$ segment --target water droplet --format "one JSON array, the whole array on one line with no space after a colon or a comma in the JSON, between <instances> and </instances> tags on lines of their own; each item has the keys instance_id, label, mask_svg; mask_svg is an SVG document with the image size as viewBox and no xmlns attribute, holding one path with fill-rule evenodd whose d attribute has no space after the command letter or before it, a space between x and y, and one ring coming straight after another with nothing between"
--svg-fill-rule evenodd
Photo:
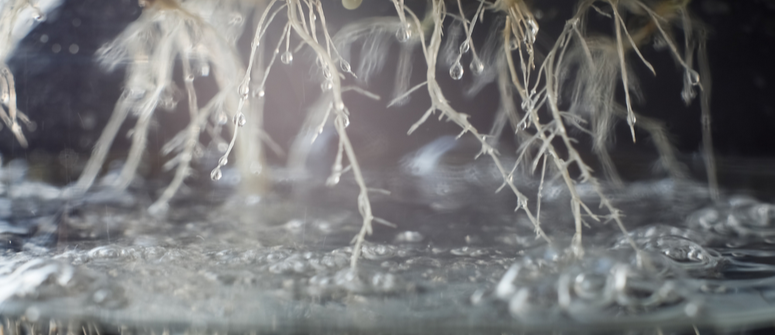
<instances>
[{"instance_id":1,"label":"water droplet","mask_svg":"<svg viewBox=\"0 0 775 335\"><path fill-rule=\"evenodd\" d=\"M209 65L205 64L200 67L199 72L202 77L206 77L209 76L210 69Z\"/></svg>"},{"instance_id":2,"label":"water droplet","mask_svg":"<svg viewBox=\"0 0 775 335\"><path fill-rule=\"evenodd\" d=\"M188 74L190 75L186 76L185 81L188 82L193 82L194 80L194 75L192 74Z\"/></svg>"},{"instance_id":3,"label":"water droplet","mask_svg":"<svg viewBox=\"0 0 775 335\"><path fill-rule=\"evenodd\" d=\"M460 80L463 76L464 72L464 70L462 66L459 62L457 62L450 68L450 72L449 72L452 79L456 80Z\"/></svg>"},{"instance_id":4,"label":"water droplet","mask_svg":"<svg viewBox=\"0 0 775 335\"><path fill-rule=\"evenodd\" d=\"M509 41L509 47L513 52L513 50L517 50L519 46L519 41L515 39L513 39Z\"/></svg>"},{"instance_id":5,"label":"water droplet","mask_svg":"<svg viewBox=\"0 0 775 335\"><path fill-rule=\"evenodd\" d=\"M528 24L529 28L529 32L527 36L529 43L532 44L535 42L536 36L539 30L539 28L536 22L532 19L525 20Z\"/></svg>"},{"instance_id":6,"label":"water droplet","mask_svg":"<svg viewBox=\"0 0 775 335\"><path fill-rule=\"evenodd\" d=\"M223 112L219 112L221 113L218 113L217 121L218 125L224 125L228 122L228 118L226 114Z\"/></svg>"},{"instance_id":7,"label":"water droplet","mask_svg":"<svg viewBox=\"0 0 775 335\"><path fill-rule=\"evenodd\" d=\"M229 25L238 25L242 24L243 20L244 20L242 15L239 13L235 13L237 12L231 14L233 15L229 21Z\"/></svg>"},{"instance_id":8,"label":"water droplet","mask_svg":"<svg viewBox=\"0 0 775 335\"><path fill-rule=\"evenodd\" d=\"M38 10L36 10L33 14L32 18L36 21L41 22L46 20L46 18L45 14Z\"/></svg>"},{"instance_id":9,"label":"water droplet","mask_svg":"<svg viewBox=\"0 0 775 335\"><path fill-rule=\"evenodd\" d=\"M688 69L686 72L687 79L689 83L693 86L696 86L700 84L700 76L698 72L692 69Z\"/></svg>"},{"instance_id":10,"label":"water droplet","mask_svg":"<svg viewBox=\"0 0 775 335\"><path fill-rule=\"evenodd\" d=\"M311 13L310 16L310 20L315 21L317 20L317 16L313 13Z\"/></svg>"},{"instance_id":11,"label":"water droplet","mask_svg":"<svg viewBox=\"0 0 775 335\"><path fill-rule=\"evenodd\" d=\"M403 43L407 41L411 38L412 34L411 29L408 27L403 27L396 32L396 37L398 41Z\"/></svg>"},{"instance_id":12,"label":"water droplet","mask_svg":"<svg viewBox=\"0 0 775 335\"><path fill-rule=\"evenodd\" d=\"M342 70L342 71L347 73L351 72L351 66L349 62L342 60L340 63L340 67Z\"/></svg>"},{"instance_id":13,"label":"water droplet","mask_svg":"<svg viewBox=\"0 0 775 335\"><path fill-rule=\"evenodd\" d=\"M246 119L243 113L238 113L234 118L234 122L236 125L241 127L245 125L246 123Z\"/></svg>"},{"instance_id":14,"label":"water droplet","mask_svg":"<svg viewBox=\"0 0 775 335\"><path fill-rule=\"evenodd\" d=\"M244 99L247 98L250 91L249 84L249 80L245 80L239 87L238 91L240 96Z\"/></svg>"},{"instance_id":15,"label":"water droplet","mask_svg":"<svg viewBox=\"0 0 775 335\"><path fill-rule=\"evenodd\" d=\"M257 95L259 98L263 98L265 95L265 91L263 89L259 89L257 93Z\"/></svg>"},{"instance_id":16,"label":"water droplet","mask_svg":"<svg viewBox=\"0 0 775 335\"><path fill-rule=\"evenodd\" d=\"M219 167L215 169L213 169L210 175L211 179L211 180L216 181L220 180L222 177L222 173Z\"/></svg>"},{"instance_id":17,"label":"water droplet","mask_svg":"<svg viewBox=\"0 0 775 335\"><path fill-rule=\"evenodd\" d=\"M424 238L424 237L421 233L414 231L405 231L396 235L395 240L397 242L410 243L414 243L421 242Z\"/></svg>"},{"instance_id":18,"label":"water droplet","mask_svg":"<svg viewBox=\"0 0 775 335\"><path fill-rule=\"evenodd\" d=\"M293 56L291 52L290 51L286 51L281 55L280 60L282 63L287 65L292 63L293 59Z\"/></svg>"},{"instance_id":19,"label":"water droplet","mask_svg":"<svg viewBox=\"0 0 775 335\"><path fill-rule=\"evenodd\" d=\"M333 82L330 80L326 80L321 83L321 90L325 91L330 90L333 88Z\"/></svg>"},{"instance_id":20,"label":"water droplet","mask_svg":"<svg viewBox=\"0 0 775 335\"><path fill-rule=\"evenodd\" d=\"M228 158L225 156L224 156L220 158L217 165L224 166L228 164Z\"/></svg>"},{"instance_id":21,"label":"water droplet","mask_svg":"<svg viewBox=\"0 0 775 335\"><path fill-rule=\"evenodd\" d=\"M461 54L463 54L467 53L470 49L470 43L467 41L465 41L460 45L459 50Z\"/></svg>"},{"instance_id":22,"label":"water droplet","mask_svg":"<svg viewBox=\"0 0 775 335\"><path fill-rule=\"evenodd\" d=\"M340 101L335 104L335 108L340 111L343 110L344 110L345 106L343 102Z\"/></svg>"},{"instance_id":23,"label":"water droplet","mask_svg":"<svg viewBox=\"0 0 775 335\"><path fill-rule=\"evenodd\" d=\"M484 64L478 59L474 59L470 64L470 68L473 74L477 75L482 73L484 69Z\"/></svg>"}]
</instances>

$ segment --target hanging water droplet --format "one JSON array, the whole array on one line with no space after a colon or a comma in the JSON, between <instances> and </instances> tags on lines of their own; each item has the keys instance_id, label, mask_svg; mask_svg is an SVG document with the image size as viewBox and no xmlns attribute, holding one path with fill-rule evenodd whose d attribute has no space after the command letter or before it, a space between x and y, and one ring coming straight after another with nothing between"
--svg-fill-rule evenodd
<instances>
[{"instance_id":1,"label":"hanging water droplet","mask_svg":"<svg viewBox=\"0 0 775 335\"><path fill-rule=\"evenodd\" d=\"M290 51L286 51L281 55L280 60L282 63L287 65L291 64L293 60L293 56L291 52Z\"/></svg>"},{"instance_id":2,"label":"hanging water droplet","mask_svg":"<svg viewBox=\"0 0 775 335\"><path fill-rule=\"evenodd\" d=\"M310 15L310 20L312 21L316 21L317 19L317 18L316 14L312 13Z\"/></svg>"},{"instance_id":3,"label":"hanging water droplet","mask_svg":"<svg viewBox=\"0 0 775 335\"><path fill-rule=\"evenodd\" d=\"M323 67L323 74L325 79L330 80L332 79L332 74L328 68L327 67Z\"/></svg>"},{"instance_id":4,"label":"hanging water droplet","mask_svg":"<svg viewBox=\"0 0 775 335\"><path fill-rule=\"evenodd\" d=\"M396 37L399 42L404 42L408 41L411 37L412 33L410 28L408 27L403 27L396 32Z\"/></svg>"},{"instance_id":5,"label":"hanging water droplet","mask_svg":"<svg viewBox=\"0 0 775 335\"><path fill-rule=\"evenodd\" d=\"M209 65L205 64L203 64L200 69L200 76L205 77L209 76L210 69Z\"/></svg>"},{"instance_id":6,"label":"hanging water droplet","mask_svg":"<svg viewBox=\"0 0 775 335\"><path fill-rule=\"evenodd\" d=\"M215 169L213 169L210 175L211 179L211 180L216 181L220 180L222 177L222 173L219 167Z\"/></svg>"},{"instance_id":7,"label":"hanging water droplet","mask_svg":"<svg viewBox=\"0 0 775 335\"><path fill-rule=\"evenodd\" d=\"M700 84L700 76L698 72L692 69L688 69L686 73L687 79L688 81L692 86L696 86Z\"/></svg>"},{"instance_id":8,"label":"hanging water droplet","mask_svg":"<svg viewBox=\"0 0 775 335\"><path fill-rule=\"evenodd\" d=\"M459 50L461 54L463 54L467 53L470 49L470 46L469 41L465 41L460 45Z\"/></svg>"},{"instance_id":9,"label":"hanging water droplet","mask_svg":"<svg viewBox=\"0 0 775 335\"><path fill-rule=\"evenodd\" d=\"M478 59L474 59L470 64L470 68L473 74L478 75L482 73L484 69L484 64Z\"/></svg>"},{"instance_id":10,"label":"hanging water droplet","mask_svg":"<svg viewBox=\"0 0 775 335\"><path fill-rule=\"evenodd\" d=\"M235 13L237 12L233 13L232 12L232 16L230 19L228 23L230 25L240 25L244 21L243 16L239 13Z\"/></svg>"},{"instance_id":11,"label":"hanging water droplet","mask_svg":"<svg viewBox=\"0 0 775 335\"><path fill-rule=\"evenodd\" d=\"M347 73L351 72L351 66L349 62L342 60L340 63L340 67L342 70L342 71Z\"/></svg>"},{"instance_id":12,"label":"hanging water droplet","mask_svg":"<svg viewBox=\"0 0 775 335\"><path fill-rule=\"evenodd\" d=\"M456 62L450 69L450 74L451 78L455 80L459 80L463 77L464 71L464 70L460 62Z\"/></svg>"},{"instance_id":13,"label":"hanging water droplet","mask_svg":"<svg viewBox=\"0 0 775 335\"><path fill-rule=\"evenodd\" d=\"M344 110L345 106L343 102L340 101L335 104L336 111L337 110L341 111Z\"/></svg>"},{"instance_id":14,"label":"hanging water droplet","mask_svg":"<svg viewBox=\"0 0 775 335\"><path fill-rule=\"evenodd\" d=\"M627 119L628 125L632 125L631 126L636 124L637 120L634 114L632 115L628 115Z\"/></svg>"},{"instance_id":15,"label":"hanging water droplet","mask_svg":"<svg viewBox=\"0 0 775 335\"><path fill-rule=\"evenodd\" d=\"M539 30L539 28L536 22L532 19L529 19L525 21L528 23L529 29L527 37L528 37L529 44L533 44L535 42L536 36Z\"/></svg>"},{"instance_id":16,"label":"hanging water droplet","mask_svg":"<svg viewBox=\"0 0 775 335\"><path fill-rule=\"evenodd\" d=\"M219 159L218 164L220 166L224 166L228 164L228 158L225 156L224 156Z\"/></svg>"},{"instance_id":17,"label":"hanging water droplet","mask_svg":"<svg viewBox=\"0 0 775 335\"><path fill-rule=\"evenodd\" d=\"M238 91L238 92L241 98L245 99L247 98L250 91L249 84L249 80L246 80L239 86Z\"/></svg>"},{"instance_id":18,"label":"hanging water droplet","mask_svg":"<svg viewBox=\"0 0 775 335\"><path fill-rule=\"evenodd\" d=\"M263 89L259 89L257 94L259 98L263 98L265 95L265 91Z\"/></svg>"},{"instance_id":19,"label":"hanging water droplet","mask_svg":"<svg viewBox=\"0 0 775 335\"><path fill-rule=\"evenodd\" d=\"M344 127L346 128L349 127L350 123L349 117L346 115L342 115Z\"/></svg>"},{"instance_id":20,"label":"hanging water droplet","mask_svg":"<svg viewBox=\"0 0 775 335\"><path fill-rule=\"evenodd\" d=\"M321 90L325 91L330 90L333 88L333 82L330 80L326 80L321 83Z\"/></svg>"},{"instance_id":21,"label":"hanging water droplet","mask_svg":"<svg viewBox=\"0 0 775 335\"><path fill-rule=\"evenodd\" d=\"M236 125L241 127L245 125L247 121L243 113L238 113L234 118L234 122Z\"/></svg>"}]
</instances>

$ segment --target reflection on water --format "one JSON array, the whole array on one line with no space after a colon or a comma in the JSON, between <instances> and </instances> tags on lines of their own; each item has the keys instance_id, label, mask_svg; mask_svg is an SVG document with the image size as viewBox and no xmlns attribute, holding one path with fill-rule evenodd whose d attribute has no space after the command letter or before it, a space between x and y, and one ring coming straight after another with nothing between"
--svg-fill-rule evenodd
<instances>
[{"instance_id":1,"label":"reflection on water","mask_svg":"<svg viewBox=\"0 0 775 335\"><path fill-rule=\"evenodd\" d=\"M393 193L373 197L375 211L398 227L378 226L363 249L363 259L357 272L349 269L350 241L361 225L353 200L358 189L344 181L335 189L290 181L278 168L274 194L232 197L228 177L210 189L194 190L180 199L166 218L153 217L145 210L153 197L146 188L119 193L99 189L81 199L63 199L63 189L26 179L24 162L11 161L0 170L0 310L10 334L53 332L114 333L128 331L200 330L290 332L426 332L467 333L485 330L497 332L634 328L647 333L691 330L691 326L706 327L759 325L775 314L775 205L732 193L713 204L702 186L689 181L659 180L638 183L608 191L625 214L629 236L623 236L615 225L588 221L582 256L567 251L573 231L568 194L555 181L544 185L541 215L545 230L553 239L553 245L535 237L532 226L522 214L513 212L514 198L492 192L499 182L485 162L477 161L453 167L438 163L433 174L371 172L370 178ZM519 182L524 189L538 188L535 180L524 178ZM594 192L582 193L588 203L595 204Z\"/></svg>"}]
</instances>

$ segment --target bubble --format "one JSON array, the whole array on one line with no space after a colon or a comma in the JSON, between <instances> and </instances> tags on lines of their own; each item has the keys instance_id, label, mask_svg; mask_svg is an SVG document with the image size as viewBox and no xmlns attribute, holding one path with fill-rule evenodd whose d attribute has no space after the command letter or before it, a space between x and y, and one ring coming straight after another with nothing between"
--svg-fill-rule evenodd
<instances>
[{"instance_id":1,"label":"bubble","mask_svg":"<svg viewBox=\"0 0 775 335\"><path fill-rule=\"evenodd\" d=\"M464 72L462 65L458 62L451 67L449 72L452 79L456 80L460 80L463 76Z\"/></svg>"},{"instance_id":2,"label":"bubble","mask_svg":"<svg viewBox=\"0 0 775 335\"><path fill-rule=\"evenodd\" d=\"M222 177L222 172L219 167L215 169L213 169L210 175L211 179L211 180L216 181L220 180Z\"/></svg>"},{"instance_id":3,"label":"bubble","mask_svg":"<svg viewBox=\"0 0 775 335\"><path fill-rule=\"evenodd\" d=\"M293 60L293 56L291 52L290 51L286 51L281 55L280 60L282 63L287 65L291 64Z\"/></svg>"}]
</instances>

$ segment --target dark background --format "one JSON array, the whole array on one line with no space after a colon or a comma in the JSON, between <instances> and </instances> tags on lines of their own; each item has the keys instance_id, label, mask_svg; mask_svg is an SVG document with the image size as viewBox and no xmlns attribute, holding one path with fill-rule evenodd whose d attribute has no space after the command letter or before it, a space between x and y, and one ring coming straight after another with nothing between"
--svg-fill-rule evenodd
<instances>
[{"instance_id":1,"label":"dark background","mask_svg":"<svg viewBox=\"0 0 775 335\"><path fill-rule=\"evenodd\" d=\"M66 0L21 42L9 63L16 79L19 107L37 123L37 130L26 133L31 146L23 150L7 130L0 131L0 150L5 161L14 158L26 159L39 178L58 183L66 183L76 178L121 92L124 69L109 73L95 65L94 52L110 40L141 13L136 0ZM775 1L757 0L693 0L691 6L694 14L707 24L711 31L708 44L713 78L712 112L714 147L723 162L775 158L775 68L771 63L775 56ZM401 108L387 109L385 101L375 103L361 97L346 95L354 124L348 129L366 166L397 160L404 154L442 134L455 134L459 131L453 125L432 119L411 137L405 135L410 125L416 121L429 105L423 90L414 95L411 103ZM687 108L681 100L682 74L666 51L657 52L647 47L643 54L656 66L658 76L654 77L638 69L646 103L635 106L642 113L665 121L682 156L688 161L695 160L700 147L699 99ZM304 108L319 93L319 84L309 75L311 63L302 51L295 59L293 66L275 65L268 81L266 118L267 130L284 148L288 148L306 112ZM465 99L461 93L470 83L470 74L457 82L448 79L447 69L439 68L439 74L447 96L458 110L472 115L472 123L482 131L488 130L497 106L496 89L492 84L473 99ZM536 46L539 53L548 51L575 6L575 1L541 0L534 4L541 28ZM156 111L156 124L149 132L149 165L144 168L147 173L158 173L162 159L153 153L185 123L184 97L175 112ZM360 9L345 12L337 2L328 3L327 14L332 31L347 22L371 16L394 15L395 9L389 1L366 0ZM617 129L617 147L623 152L654 152L648 141L630 142L626 124L620 123ZM388 61L383 72L369 87L389 98L389 91L380 91L380 81L392 85L395 62ZM127 140L121 136L115 143L111 159L122 159L127 149ZM421 64L415 64L412 85L420 82L425 70ZM253 32L250 23L240 45L244 47ZM489 30L484 25L474 34L478 42ZM424 3L414 5L421 13ZM768 169L763 164L753 170ZM131 121L123 127L128 131Z\"/></svg>"}]
</instances>

